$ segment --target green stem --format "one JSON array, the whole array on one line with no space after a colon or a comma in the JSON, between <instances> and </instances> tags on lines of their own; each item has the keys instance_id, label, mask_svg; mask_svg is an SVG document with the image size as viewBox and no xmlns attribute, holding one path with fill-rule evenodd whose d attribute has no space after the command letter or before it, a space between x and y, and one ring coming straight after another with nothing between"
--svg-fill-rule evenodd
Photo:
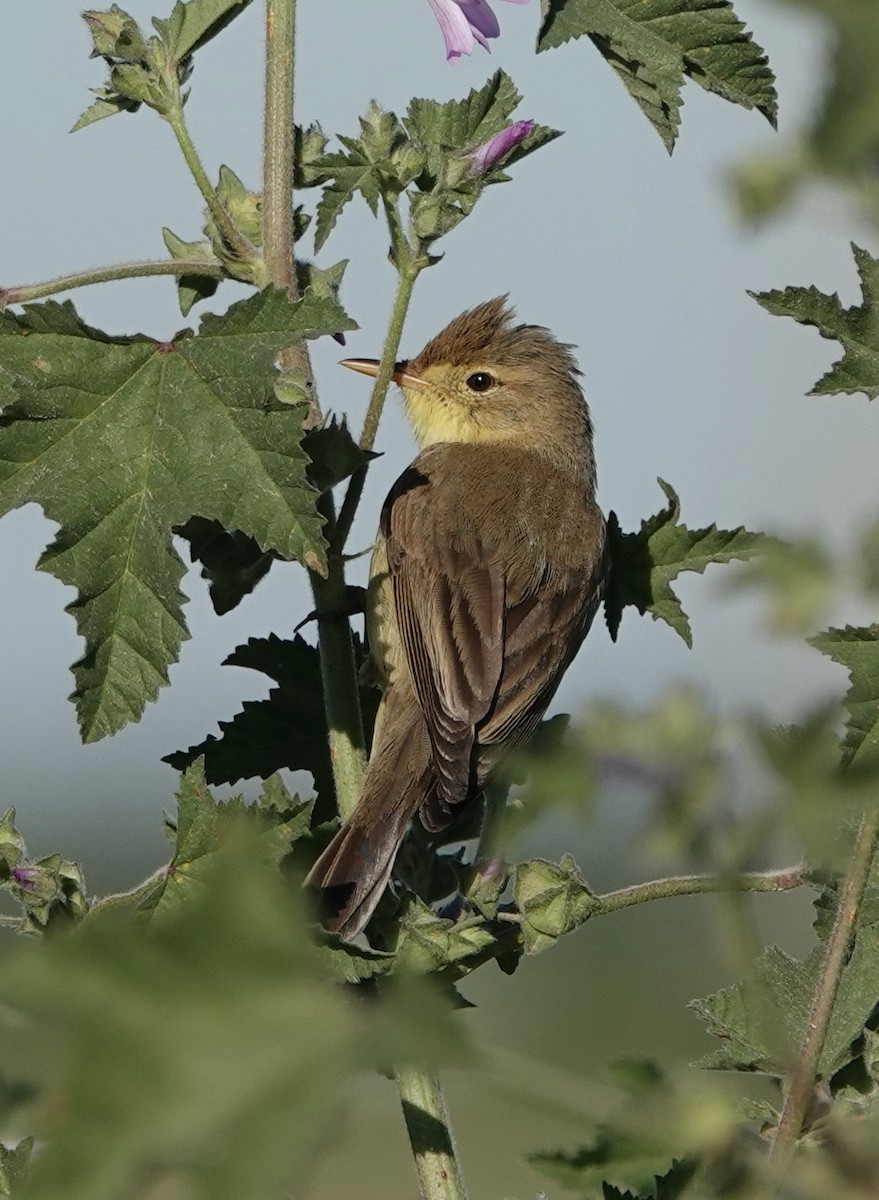
<instances>
[{"instance_id":1,"label":"green stem","mask_svg":"<svg viewBox=\"0 0 879 1200\"><path fill-rule=\"evenodd\" d=\"M467 1200L467 1194L460 1171L440 1083L436 1075L428 1071L410 1067L398 1069L396 1074L404 1115L418 1175L422 1200Z\"/></svg>"},{"instance_id":2,"label":"green stem","mask_svg":"<svg viewBox=\"0 0 879 1200\"><path fill-rule=\"evenodd\" d=\"M168 113L166 118L174 133L190 172L204 199L216 227L229 250L242 262L254 261L255 249L237 228L222 203L207 175L190 136L184 117L182 102Z\"/></svg>"},{"instance_id":3,"label":"green stem","mask_svg":"<svg viewBox=\"0 0 879 1200\"><path fill-rule=\"evenodd\" d=\"M803 886L802 869L798 866L772 871L740 874L676 876L647 882L598 896L602 907L595 911L597 915L664 898L705 893L740 892L773 892L789 890Z\"/></svg>"},{"instance_id":4,"label":"green stem","mask_svg":"<svg viewBox=\"0 0 879 1200\"><path fill-rule=\"evenodd\" d=\"M295 27L295 0L266 0L265 136L263 170L264 255L271 282L296 299L295 254L292 222L293 200L292 148ZM349 620L343 614L347 603L344 561L331 545L327 557L327 577L311 570L310 578L318 621L318 636L328 739L338 807L343 818L351 814L358 799L366 761L365 744L359 701L359 689ZM279 355L282 366L304 365L311 376L309 354L302 340ZM326 533L332 544L336 521L332 493L323 494L317 505L326 522Z\"/></svg>"},{"instance_id":5,"label":"green stem","mask_svg":"<svg viewBox=\"0 0 879 1200\"><path fill-rule=\"evenodd\" d=\"M359 442L361 449L371 450L374 444L385 401L398 355L404 325L416 280L425 263L413 254L399 226L399 213L390 203L386 203L395 259L405 256L399 272L391 316L377 375L372 390ZM339 515L332 544L333 550L339 554L343 552L362 494L368 468L365 464L351 475ZM395 220L391 220L391 213L395 214Z\"/></svg>"},{"instance_id":6,"label":"green stem","mask_svg":"<svg viewBox=\"0 0 879 1200\"><path fill-rule=\"evenodd\" d=\"M170 276L197 275L210 277L220 280L226 277L226 273L220 263L201 260L172 260L133 262L98 268L60 277L40 283L0 289L0 312L4 311L8 306L22 304L41 298L85 286L117 280L155 276Z\"/></svg>"},{"instance_id":7,"label":"green stem","mask_svg":"<svg viewBox=\"0 0 879 1200\"><path fill-rule=\"evenodd\" d=\"M771 871L739 874L677 876L646 882L597 896L595 906L589 910L586 920L631 907L663 899L706 893L741 892L777 892L796 889L804 884L801 866L795 866ZM521 946L521 916L515 912L499 912L496 940L477 954L453 965L448 973L450 978L458 980L492 959L516 952Z\"/></svg>"},{"instance_id":8,"label":"green stem","mask_svg":"<svg viewBox=\"0 0 879 1200\"><path fill-rule=\"evenodd\" d=\"M287 289L291 299L295 299L296 286L293 235L293 159L295 4L289 0L266 0L266 62L263 177L264 183L262 212L265 262L272 282Z\"/></svg>"},{"instance_id":9,"label":"green stem","mask_svg":"<svg viewBox=\"0 0 879 1200\"><path fill-rule=\"evenodd\" d=\"M328 572L325 578L312 571L311 581L318 621L318 632L322 682L330 752L338 809L343 820L350 816L358 801L366 765L365 740L359 698L359 688L349 619L345 616L346 588L343 557L331 549L327 554ZM321 496L317 507L326 518L328 531L334 527L335 512L332 494L328 492Z\"/></svg>"},{"instance_id":10,"label":"green stem","mask_svg":"<svg viewBox=\"0 0 879 1200\"><path fill-rule=\"evenodd\" d=\"M787 1077L786 1096L770 1156L781 1173L789 1161L801 1132L817 1078L819 1064L843 970L847 961L860 907L879 841L879 806L874 806L862 816L847 873L837 904L835 920L826 944L825 953L798 1057Z\"/></svg>"}]
</instances>

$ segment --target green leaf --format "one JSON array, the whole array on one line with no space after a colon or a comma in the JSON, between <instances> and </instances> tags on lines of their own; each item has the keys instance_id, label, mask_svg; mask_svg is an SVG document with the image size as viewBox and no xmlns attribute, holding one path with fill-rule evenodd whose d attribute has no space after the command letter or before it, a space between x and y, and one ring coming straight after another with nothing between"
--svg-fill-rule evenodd
<instances>
[{"instance_id":1,"label":"green leaf","mask_svg":"<svg viewBox=\"0 0 879 1200\"><path fill-rule=\"evenodd\" d=\"M832 628L808 640L811 644L848 670L851 682L844 702L849 713L844 748L845 762L859 766L879 764L879 623L868 627L859 628L850 626L840 629Z\"/></svg>"},{"instance_id":2,"label":"green leaf","mask_svg":"<svg viewBox=\"0 0 879 1200\"><path fill-rule=\"evenodd\" d=\"M340 152L323 155L315 164L322 176L332 180L324 186L320 200L317 205L314 244L317 253L326 241L344 207L358 192L362 194L374 215L377 213L380 190L375 166L353 142L355 147L346 153Z\"/></svg>"},{"instance_id":3,"label":"green leaf","mask_svg":"<svg viewBox=\"0 0 879 1200\"><path fill-rule=\"evenodd\" d=\"M175 527L174 532L189 543L191 561L202 563L202 577L208 581L210 598L215 612L220 616L236 607L245 596L251 593L268 572L277 555L272 551L264 552L254 539L238 531L227 532L219 522L194 517L181 526Z\"/></svg>"},{"instance_id":4,"label":"green leaf","mask_svg":"<svg viewBox=\"0 0 879 1200\"><path fill-rule=\"evenodd\" d=\"M365 466L379 455L373 452L361 449L350 433L344 415L340 421L334 416L320 428L308 431L301 444L311 460L307 476L319 492L327 491L351 476L355 471Z\"/></svg>"},{"instance_id":5,"label":"green leaf","mask_svg":"<svg viewBox=\"0 0 879 1200\"><path fill-rule=\"evenodd\" d=\"M327 740L319 652L297 635L291 642L271 635L267 638L252 638L226 659L226 665L245 667L266 674L278 684L265 700L244 702L241 712L230 721L219 721L221 736L211 735L200 744L167 756L164 760L179 770L203 755L206 777L209 783L232 783L256 776L264 778L283 768L309 770L313 775L318 796L317 819L327 819L335 813L333 780Z\"/></svg>"},{"instance_id":6,"label":"green leaf","mask_svg":"<svg viewBox=\"0 0 879 1200\"><path fill-rule=\"evenodd\" d=\"M112 1200L154 1189L220 1200L274 1200L294 1189L333 1128L342 1083L352 1071L405 1060L443 1057L461 1042L448 1016L426 989L387 988L369 1006L351 1004L349 995L327 978L322 957L312 946L296 887L283 887L275 872L262 867L247 844L215 856L199 888L162 922L147 924L130 913L109 910L86 923L75 938L54 938L5 962L1 988L5 1006L14 1005L39 1032L27 1042L18 1030L17 1054L45 1057L46 1038L54 1049L48 1089L36 1132L43 1145L29 1178L29 1200Z\"/></svg>"},{"instance_id":7,"label":"green leaf","mask_svg":"<svg viewBox=\"0 0 879 1200\"><path fill-rule=\"evenodd\" d=\"M97 98L80 116L71 128L71 132L75 132L105 118L117 115L121 112L136 112L139 108L141 103L120 95L111 89L105 88L91 89Z\"/></svg>"},{"instance_id":8,"label":"green leaf","mask_svg":"<svg viewBox=\"0 0 879 1200\"><path fill-rule=\"evenodd\" d=\"M213 869L215 856L244 835L250 839L254 850L263 862L276 865L289 854L291 845L309 831L312 803L291 797L278 776L267 781L264 796L255 804L245 804L238 796L222 803L217 802L206 785L203 763L199 760L187 769L181 780L177 795L177 815L175 825L175 847L171 862L152 890L139 898L136 907L138 911L149 911L163 920L180 905L189 902Z\"/></svg>"},{"instance_id":9,"label":"green leaf","mask_svg":"<svg viewBox=\"0 0 879 1200\"><path fill-rule=\"evenodd\" d=\"M729 0L541 0L542 23L537 50L551 49L579 36L588 36L617 73L671 152L680 122L681 89L687 76L705 89L748 109L757 107L774 126L778 107L773 75L764 52L737 17Z\"/></svg>"},{"instance_id":10,"label":"green leaf","mask_svg":"<svg viewBox=\"0 0 879 1200\"><path fill-rule=\"evenodd\" d=\"M214 38L250 4L251 0L178 0L173 9L170 18L165 19L153 18L153 24L175 61L179 61Z\"/></svg>"},{"instance_id":11,"label":"green leaf","mask_svg":"<svg viewBox=\"0 0 879 1200\"><path fill-rule=\"evenodd\" d=\"M708 1069L752 1071L783 1077L793 1054L801 1042L824 959L824 945L818 945L804 961L796 961L777 947L768 947L754 965L754 976L689 1005L709 1026L710 1031L722 1041L721 1047L698 1063ZM854 1057L853 1043L859 1038L879 996L879 928L875 926L859 929L852 954L843 971L817 1073L825 1079Z\"/></svg>"},{"instance_id":12,"label":"green leaf","mask_svg":"<svg viewBox=\"0 0 879 1200\"><path fill-rule=\"evenodd\" d=\"M646 1192L633 1193L628 1191L623 1192L611 1185L603 1183L603 1200L679 1200L687 1194L687 1189L695 1174L696 1166L694 1162L675 1162L667 1173L661 1176L656 1176L653 1186Z\"/></svg>"},{"instance_id":13,"label":"green leaf","mask_svg":"<svg viewBox=\"0 0 879 1200\"><path fill-rule=\"evenodd\" d=\"M809 395L863 392L870 400L879 395L879 309L875 304L879 281L879 261L853 243L852 248L862 286L863 303L846 309L842 305L838 294L826 295L813 286L807 288L797 287L750 294L772 315L792 316L797 322L815 327L822 337L841 342L845 353L812 388Z\"/></svg>"},{"instance_id":14,"label":"green leaf","mask_svg":"<svg viewBox=\"0 0 879 1200\"><path fill-rule=\"evenodd\" d=\"M640 1196L642 1189L650 1189L659 1176L667 1172L672 1155L657 1146L654 1139L601 1126L592 1142L573 1153L562 1151L528 1154L528 1161L539 1170L565 1187L583 1196L602 1195L613 1200L638 1200L632 1193L622 1193L619 1188L634 1187Z\"/></svg>"},{"instance_id":15,"label":"green leaf","mask_svg":"<svg viewBox=\"0 0 879 1200\"><path fill-rule=\"evenodd\" d=\"M635 606L641 614L649 611L654 620L663 620L681 636L688 646L692 646L692 635L688 619L670 585L682 571L702 572L711 564L747 559L763 550L771 541L763 533L751 533L740 526L732 531L720 530L713 524L703 529L691 530L679 523L680 502L673 488L660 479L659 483L669 501L668 507L641 523L640 531L633 533L622 533L615 513L611 513L608 522L608 544L612 567L604 602L606 619L612 638L616 637L623 610L628 605Z\"/></svg>"},{"instance_id":16,"label":"green leaf","mask_svg":"<svg viewBox=\"0 0 879 1200\"><path fill-rule=\"evenodd\" d=\"M205 316L197 338L185 333L165 344L141 336L115 339L82 324L70 303L29 306L22 317L0 315L0 379L18 397L0 419L0 513L34 501L62 528L38 564L79 592L70 609L86 642L85 655L75 667L75 698L84 740L94 741L136 719L164 683L186 632L179 585L184 568L171 543L172 530L197 514L254 537L262 549L323 569L323 544L301 443L301 411L274 402L270 394L278 351L296 339L351 327L337 303L309 296L292 305L281 292L270 290L233 305L224 316Z\"/></svg>"},{"instance_id":17,"label":"green leaf","mask_svg":"<svg viewBox=\"0 0 879 1200\"><path fill-rule=\"evenodd\" d=\"M558 864L539 859L515 865L513 869L513 897L522 917L522 933L526 954L536 954L553 944L559 937L580 925L601 909L601 901L582 878L573 858L566 853Z\"/></svg>"},{"instance_id":18,"label":"green leaf","mask_svg":"<svg viewBox=\"0 0 879 1200\"><path fill-rule=\"evenodd\" d=\"M215 294L221 280L208 275L194 274L177 276L175 281L178 293L178 301L183 315L187 316L194 304ZM162 233L165 244L172 258L178 261L203 262L219 266L219 261L214 254L212 245L209 241L185 242L167 228L163 228Z\"/></svg>"},{"instance_id":19,"label":"green leaf","mask_svg":"<svg viewBox=\"0 0 879 1200\"><path fill-rule=\"evenodd\" d=\"M498 69L481 89L472 89L465 98L442 103L431 99L415 98L410 102L404 124L413 142L429 150L428 170L437 175L440 161L439 151L468 149L485 141L508 125L513 112L522 99L509 74Z\"/></svg>"}]
</instances>

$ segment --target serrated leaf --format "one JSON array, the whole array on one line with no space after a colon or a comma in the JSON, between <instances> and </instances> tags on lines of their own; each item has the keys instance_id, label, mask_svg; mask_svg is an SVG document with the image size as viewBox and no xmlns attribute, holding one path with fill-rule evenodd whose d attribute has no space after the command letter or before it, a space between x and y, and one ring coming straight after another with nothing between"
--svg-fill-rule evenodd
<instances>
[{"instance_id":1,"label":"serrated leaf","mask_svg":"<svg viewBox=\"0 0 879 1200\"><path fill-rule=\"evenodd\" d=\"M79 117L71 128L71 132L76 132L98 121L118 114L122 112L136 112L139 108L141 103L119 95L110 89L91 89L97 97L92 103Z\"/></svg>"},{"instance_id":2,"label":"serrated leaf","mask_svg":"<svg viewBox=\"0 0 879 1200\"><path fill-rule=\"evenodd\" d=\"M311 461L308 470L308 477L319 492L331 489L378 456L374 452L363 450L352 437L347 425L347 420L343 415L341 422L334 416L319 429L307 431L302 444Z\"/></svg>"},{"instance_id":3,"label":"serrated leaf","mask_svg":"<svg viewBox=\"0 0 879 1200\"><path fill-rule=\"evenodd\" d=\"M40 1042L30 1053L45 1061L45 1038L63 1051L52 1056L45 1104L36 1120L42 1150L30 1172L28 1195L37 1200L113 1200L176 1181L175 1192L219 1200L272 1200L291 1191L331 1129L340 1086L351 1071L419 1057L419 1043L433 1060L461 1044L446 1012L423 988L388 988L368 1006L356 1006L327 975L300 910L298 888L283 888L274 871L263 869L247 845L217 857L191 900L159 924L147 924L128 913L109 911L85 924L76 938L58 938L3 963L2 998L39 1025Z\"/></svg>"},{"instance_id":4,"label":"serrated leaf","mask_svg":"<svg viewBox=\"0 0 879 1200\"><path fill-rule=\"evenodd\" d=\"M175 528L174 533L189 542L191 560L202 565L201 576L208 581L210 598L215 612L222 615L234 609L246 595L250 594L266 575L278 555L272 551L265 552L253 538L238 531L229 532L218 522L199 517L193 517L183 525Z\"/></svg>"},{"instance_id":5,"label":"serrated leaf","mask_svg":"<svg viewBox=\"0 0 879 1200\"><path fill-rule=\"evenodd\" d=\"M659 1148L653 1139L601 1126L591 1143L572 1153L561 1151L528 1155L528 1162L565 1187L583 1196L596 1196L601 1187L603 1196L623 1200L638 1200L632 1193L621 1193L618 1188L625 1187L648 1190L657 1178L668 1171L672 1154Z\"/></svg>"},{"instance_id":6,"label":"serrated leaf","mask_svg":"<svg viewBox=\"0 0 879 1200\"><path fill-rule=\"evenodd\" d=\"M324 186L317 208L314 240L315 252L319 252L334 227L343 207L360 191L375 216L380 194L375 165L358 148L345 153L338 152L322 156L313 164L322 176L332 180Z\"/></svg>"},{"instance_id":7,"label":"serrated leaf","mask_svg":"<svg viewBox=\"0 0 879 1200\"><path fill-rule=\"evenodd\" d=\"M657 1175L651 1188L646 1192L638 1191L637 1194L629 1191L623 1192L611 1185L603 1182L603 1200L678 1200L686 1195L688 1187L694 1176L697 1165L693 1162L680 1161L673 1164L670 1170L661 1176Z\"/></svg>"},{"instance_id":8,"label":"serrated leaf","mask_svg":"<svg viewBox=\"0 0 879 1200\"><path fill-rule=\"evenodd\" d=\"M870 400L879 396L879 309L875 303L879 288L879 261L853 243L852 248L862 287L863 303L844 309L837 293L829 297L814 287L797 287L751 294L761 306L774 315L789 316L798 322L816 328L821 336L841 343L844 349L843 355L810 391L810 395L863 392Z\"/></svg>"},{"instance_id":9,"label":"serrated leaf","mask_svg":"<svg viewBox=\"0 0 879 1200\"><path fill-rule=\"evenodd\" d=\"M215 856L227 849L231 840L246 835L262 862L276 865L288 854L293 843L309 831L312 804L290 796L280 779L267 780L265 793L256 804L245 804L238 796L221 803L214 798L206 784L203 761L198 760L185 771L178 788L174 853L168 868L156 881L156 886L138 900L137 909L163 921L181 904L191 901L195 890L203 886L208 873L213 870Z\"/></svg>"},{"instance_id":10,"label":"serrated leaf","mask_svg":"<svg viewBox=\"0 0 879 1200\"><path fill-rule=\"evenodd\" d=\"M859 766L879 763L879 623L871 626L858 628L850 626L840 629L832 628L810 639L809 643L849 671L850 685L844 702L849 713L844 748L845 762Z\"/></svg>"},{"instance_id":11,"label":"serrated leaf","mask_svg":"<svg viewBox=\"0 0 879 1200\"><path fill-rule=\"evenodd\" d=\"M179 0L173 8L170 18L165 19L153 18L153 24L174 60L178 61L204 45L216 36L250 4L250 0Z\"/></svg>"},{"instance_id":12,"label":"serrated leaf","mask_svg":"<svg viewBox=\"0 0 879 1200\"><path fill-rule=\"evenodd\" d=\"M773 76L764 52L737 17L729 0L541 0L542 23L537 50L551 49L579 36L588 36L616 72L671 152L680 120L680 91L687 76L705 89L746 108L758 108L774 126L778 107Z\"/></svg>"},{"instance_id":13,"label":"serrated leaf","mask_svg":"<svg viewBox=\"0 0 879 1200\"><path fill-rule=\"evenodd\" d=\"M604 600L606 619L611 636L615 638L624 608L628 605L636 607L640 613L650 612L654 620L663 620L681 636L688 646L692 646L692 635L688 619L670 584L683 571L701 573L711 564L747 559L763 550L771 541L764 534L749 532L741 526L733 530L718 530L715 524L693 531L679 523L680 502L673 488L660 479L659 483L669 501L668 507L642 522L639 532L626 534L622 532L615 514L611 513L608 522L608 548L611 560L611 572Z\"/></svg>"},{"instance_id":14,"label":"serrated leaf","mask_svg":"<svg viewBox=\"0 0 879 1200\"><path fill-rule=\"evenodd\" d=\"M220 721L221 736L210 736L200 744L167 756L164 760L179 770L203 755L206 777L209 783L232 783L256 776L264 778L283 768L309 770L314 777L318 796L317 819L327 819L335 813L333 780L327 740L319 652L297 635L291 642L271 635L267 638L252 638L227 658L226 665L246 667L270 676L278 685L265 700L244 702L241 712L230 721Z\"/></svg>"},{"instance_id":15,"label":"serrated leaf","mask_svg":"<svg viewBox=\"0 0 879 1200\"><path fill-rule=\"evenodd\" d=\"M824 946L819 944L804 961L795 960L775 946L767 948L754 965L754 977L721 990L704 999L692 1001L689 1006L709 1025L710 1032L721 1039L722 1046L697 1064L708 1069L753 1071L782 1077L801 1042L824 957ZM827 1078L853 1058L852 1045L860 1036L879 996L879 928L872 926L858 930L854 950L842 974L818 1068L818 1076Z\"/></svg>"},{"instance_id":16,"label":"serrated leaf","mask_svg":"<svg viewBox=\"0 0 879 1200\"><path fill-rule=\"evenodd\" d=\"M506 126L521 97L509 75L502 70L497 70L481 89L472 89L465 98L441 103L435 100L415 98L410 102L404 124L413 141L427 148L465 149L485 141Z\"/></svg>"},{"instance_id":17,"label":"serrated leaf","mask_svg":"<svg viewBox=\"0 0 879 1200\"><path fill-rule=\"evenodd\" d=\"M292 305L280 291L268 290L232 306L224 316L205 316L198 337L183 335L161 344L142 336L114 339L83 324L70 303L29 306L22 317L0 314L1 378L17 398L0 419L0 513L34 501L62 527L38 564L79 592L70 609L86 642L85 655L75 667L75 699L84 740L94 741L136 719L164 683L186 632L179 586L184 567L171 543L172 530L197 514L254 537L264 550L319 566L324 561L320 522L306 477L306 456L301 447L301 411L267 401L278 351L296 339L351 327L340 307L327 298L306 297Z\"/></svg>"}]
</instances>

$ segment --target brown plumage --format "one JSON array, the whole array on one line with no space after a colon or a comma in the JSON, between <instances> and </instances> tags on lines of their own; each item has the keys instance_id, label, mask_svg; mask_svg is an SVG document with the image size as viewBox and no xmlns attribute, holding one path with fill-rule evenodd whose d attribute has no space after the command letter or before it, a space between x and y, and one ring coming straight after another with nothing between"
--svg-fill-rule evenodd
<instances>
[{"instance_id":1,"label":"brown plumage","mask_svg":"<svg viewBox=\"0 0 879 1200\"><path fill-rule=\"evenodd\" d=\"M503 298L463 313L395 372L423 450L398 479L385 502L371 570L368 611L371 651L386 685L358 807L315 864L307 882L321 889L327 927L351 938L364 928L388 881L405 828L416 813L429 831L446 828L461 806L477 796L504 754L525 741L539 722L591 624L602 591L606 569L604 521L594 499L595 478L591 424L570 351L539 326L514 325ZM353 368L374 374L374 360L347 360Z\"/></svg>"}]
</instances>

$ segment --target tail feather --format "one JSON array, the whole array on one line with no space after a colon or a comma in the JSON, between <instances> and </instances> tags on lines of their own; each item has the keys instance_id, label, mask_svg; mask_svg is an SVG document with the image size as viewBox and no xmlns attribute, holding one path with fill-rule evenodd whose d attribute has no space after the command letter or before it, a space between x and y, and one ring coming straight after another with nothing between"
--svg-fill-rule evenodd
<instances>
[{"instance_id":1,"label":"tail feather","mask_svg":"<svg viewBox=\"0 0 879 1200\"><path fill-rule=\"evenodd\" d=\"M431 788L430 754L426 728L410 688L393 687L385 694L377 723L373 749L357 808L319 857L305 881L306 885L318 889L322 920L326 928L349 940L363 931L389 881L394 862L410 820L418 810Z\"/></svg>"},{"instance_id":2,"label":"tail feather","mask_svg":"<svg viewBox=\"0 0 879 1200\"><path fill-rule=\"evenodd\" d=\"M319 902L322 922L327 929L347 939L356 937L366 926L388 883L397 853L412 813L408 811L398 810L377 823L367 826L358 821L356 816L343 825L317 860L306 880L306 884L320 890Z\"/></svg>"}]
</instances>

